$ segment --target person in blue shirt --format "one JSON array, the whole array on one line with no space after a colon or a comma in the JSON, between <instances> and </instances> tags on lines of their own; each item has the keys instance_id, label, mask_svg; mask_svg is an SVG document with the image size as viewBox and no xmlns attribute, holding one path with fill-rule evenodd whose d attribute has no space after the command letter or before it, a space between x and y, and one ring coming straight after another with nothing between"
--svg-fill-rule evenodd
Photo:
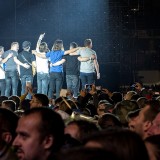
<instances>
[{"instance_id":1,"label":"person in blue shirt","mask_svg":"<svg viewBox=\"0 0 160 160\"><path fill-rule=\"evenodd\" d=\"M42 58L46 58L50 59L50 78L49 87L48 96L50 100L51 98L52 100L54 91L56 93L56 97L57 99L60 95L60 92L62 87L63 81L63 65L62 65L65 61L66 60L62 58L63 56L69 54L73 52L75 52L80 48L69 49L71 50L64 51L63 42L62 40L56 40L53 45L52 50L48 52L45 54L40 54L37 52L36 51L32 51L33 54Z\"/></svg>"}]
</instances>

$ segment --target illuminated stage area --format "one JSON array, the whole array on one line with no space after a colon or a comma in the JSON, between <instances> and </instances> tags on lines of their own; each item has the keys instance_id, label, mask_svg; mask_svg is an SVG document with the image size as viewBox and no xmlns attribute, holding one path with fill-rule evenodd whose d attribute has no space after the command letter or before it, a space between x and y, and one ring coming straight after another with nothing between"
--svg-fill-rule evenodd
<instances>
[{"instance_id":1,"label":"illuminated stage area","mask_svg":"<svg viewBox=\"0 0 160 160\"><path fill-rule=\"evenodd\" d=\"M157 80L153 82L156 83L159 81L160 59L159 55L160 49L159 39L160 35L160 22L155 18L160 16L159 10L160 6L158 0L153 1L149 0L73 0L6 0L4 1L0 1L0 18L1 22L0 29L0 45L4 46L5 50L9 50L11 42L16 41L20 43L20 48L19 53L22 49L21 46L22 42L26 40L32 42L31 49L35 49L37 40L41 33L45 33L44 41L46 41L50 49L56 39L62 39L63 41L65 50L69 49L69 43L75 41L79 46L83 46L84 39L91 38L93 42L93 49L96 51L100 68L101 79L97 80L96 84L110 89L111 90L118 90L123 86L127 86L138 80L144 81L144 83L152 83L148 80L149 76L140 73L149 72L156 73Z\"/></svg>"}]
</instances>

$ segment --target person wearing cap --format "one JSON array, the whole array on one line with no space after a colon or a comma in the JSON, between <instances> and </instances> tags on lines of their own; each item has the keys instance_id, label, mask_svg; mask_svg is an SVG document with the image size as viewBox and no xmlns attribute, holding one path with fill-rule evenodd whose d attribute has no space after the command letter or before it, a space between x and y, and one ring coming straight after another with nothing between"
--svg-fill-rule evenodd
<instances>
[{"instance_id":1,"label":"person wearing cap","mask_svg":"<svg viewBox=\"0 0 160 160\"><path fill-rule=\"evenodd\" d=\"M31 86L33 82L33 79L32 66L36 67L35 58L35 57L31 52L30 54L31 43L28 41L24 41L22 44L23 51L19 53L18 58L21 62L26 63L30 66L29 68L25 68L20 66L20 71L21 87L21 94L22 96L25 92L26 85L29 85L26 83L30 83ZM31 95L27 95L27 98L30 99L31 99Z\"/></svg>"},{"instance_id":2,"label":"person wearing cap","mask_svg":"<svg viewBox=\"0 0 160 160\"><path fill-rule=\"evenodd\" d=\"M11 95L17 95L17 90L19 77L18 72L18 67L19 65L25 68L29 68L30 66L26 63L27 62L23 63L20 61L19 61L17 57L18 57L19 43L17 42L12 42L11 47L11 49L5 52L4 53L2 56L2 63L6 63L5 72L5 81L6 83L5 96L9 97L10 95L10 91L12 87L12 91Z\"/></svg>"}]
</instances>

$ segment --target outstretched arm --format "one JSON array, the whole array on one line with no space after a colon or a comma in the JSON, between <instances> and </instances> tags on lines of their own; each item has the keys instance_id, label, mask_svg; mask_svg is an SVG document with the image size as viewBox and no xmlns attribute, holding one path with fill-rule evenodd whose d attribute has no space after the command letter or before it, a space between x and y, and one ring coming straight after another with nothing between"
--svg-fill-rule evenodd
<instances>
[{"instance_id":1,"label":"outstretched arm","mask_svg":"<svg viewBox=\"0 0 160 160\"><path fill-rule=\"evenodd\" d=\"M13 56L13 53L9 53L7 57L1 60L3 61L0 62L5 63Z\"/></svg>"},{"instance_id":2,"label":"outstretched arm","mask_svg":"<svg viewBox=\"0 0 160 160\"><path fill-rule=\"evenodd\" d=\"M32 54L33 54L41 58L45 58L46 59L47 58L45 53L39 53L35 50L32 50Z\"/></svg>"},{"instance_id":3,"label":"outstretched arm","mask_svg":"<svg viewBox=\"0 0 160 160\"><path fill-rule=\"evenodd\" d=\"M90 60L94 60L96 57L94 54L90 57L83 57L79 56L77 59L81 62L85 62Z\"/></svg>"},{"instance_id":4,"label":"outstretched arm","mask_svg":"<svg viewBox=\"0 0 160 160\"><path fill-rule=\"evenodd\" d=\"M64 53L64 55L71 54L69 55L73 54L71 55L77 55L77 52L76 52L79 48L78 46L77 48L69 49L71 50L66 50Z\"/></svg>"},{"instance_id":5,"label":"outstretched arm","mask_svg":"<svg viewBox=\"0 0 160 160\"><path fill-rule=\"evenodd\" d=\"M30 65L26 64L28 63L23 63L18 60L17 57L14 57L14 62L18 65L22 66L27 69L30 68Z\"/></svg>"},{"instance_id":6,"label":"outstretched arm","mask_svg":"<svg viewBox=\"0 0 160 160\"><path fill-rule=\"evenodd\" d=\"M51 62L50 66L52 67L53 66L58 66L62 64L67 60L63 59L57 62L52 64Z\"/></svg>"}]
</instances>

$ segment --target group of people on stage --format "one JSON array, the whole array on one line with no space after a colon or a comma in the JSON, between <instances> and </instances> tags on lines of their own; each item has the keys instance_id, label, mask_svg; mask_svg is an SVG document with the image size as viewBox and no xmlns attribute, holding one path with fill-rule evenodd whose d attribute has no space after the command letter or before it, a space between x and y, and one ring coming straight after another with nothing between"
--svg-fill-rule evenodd
<instances>
[{"instance_id":1,"label":"group of people on stage","mask_svg":"<svg viewBox=\"0 0 160 160\"><path fill-rule=\"evenodd\" d=\"M96 52L92 48L92 40L87 38L84 42L84 47L80 47L74 42L70 43L70 47L69 50L64 50L63 44L63 40L57 40L55 41L51 50L50 51L46 42L41 42L45 34L41 34L38 39L36 49L31 51L30 52L31 46L31 42L25 40L22 44L23 51L18 54L19 46L19 42L12 42L10 50L4 52L4 47L0 45L0 89L1 95L4 95L8 97L11 95L17 95L17 90L19 79L21 80L21 96L25 93L26 86L32 86L33 82L33 78L36 73L37 75L37 93L41 93L47 95L50 99L53 98L55 92L56 98L59 97L63 82L63 63L67 64L66 65L66 78L67 88L72 92L74 97L76 98L79 92L80 80L82 85L81 85L83 90L86 84L94 84L96 75L98 80L100 78L99 67L97 59ZM29 100L31 98L29 94L28 96Z\"/></svg>"}]
</instances>

